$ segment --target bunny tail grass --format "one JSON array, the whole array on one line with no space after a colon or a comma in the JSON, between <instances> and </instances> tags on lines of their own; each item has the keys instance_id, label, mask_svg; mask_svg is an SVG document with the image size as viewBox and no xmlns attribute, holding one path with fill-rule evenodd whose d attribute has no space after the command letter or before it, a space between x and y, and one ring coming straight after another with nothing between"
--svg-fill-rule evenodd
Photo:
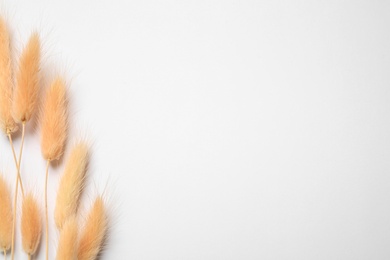
<instances>
[{"instance_id":1,"label":"bunny tail grass","mask_svg":"<svg viewBox=\"0 0 390 260\"><path fill-rule=\"evenodd\" d=\"M11 110L12 106L13 85L12 76L12 69L10 49L10 38L8 29L4 18L0 17L0 126L3 131L7 134L17 131L17 126L12 116Z\"/></svg>"},{"instance_id":2,"label":"bunny tail grass","mask_svg":"<svg viewBox=\"0 0 390 260\"><path fill-rule=\"evenodd\" d=\"M0 175L0 248L5 252L10 249L12 240L12 224L13 218L11 202L11 193L9 187L4 179L2 175Z\"/></svg>"},{"instance_id":3,"label":"bunny tail grass","mask_svg":"<svg viewBox=\"0 0 390 260\"><path fill-rule=\"evenodd\" d=\"M65 144L67 137L68 122L67 119L68 114L67 110L66 89L65 82L61 78L57 78L51 85L46 94L43 106L41 121L41 148L44 159L48 161L57 160L61 157L64 151Z\"/></svg>"},{"instance_id":4,"label":"bunny tail grass","mask_svg":"<svg viewBox=\"0 0 390 260\"><path fill-rule=\"evenodd\" d=\"M47 163L46 167L45 190L45 217L46 223L45 227L46 239L46 259L48 259L48 217L47 194L47 186L49 166L51 161L60 159L64 151L66 139L67 139L67 131L68 125L67 118L68 114L67 110L66 89L64 81L60 78L57 78L51 85L46 94L43 107L41 121L41 135L42 133L41 146L42 154Z\"/></svg>"},{"instance_id":5,"label":"bunny tail grass","mask_svg":"<svg viewBox=\"0 0 390 260\"><path fill-rule=\"evenodd\" d=\"M79 244L78 253L78 260L94 260L102 249L107 230L108 224L105 205L103 199L99 196L95 201L87 217L84 228L81 235Z\"/></svg>"},{"instance_id":6,"label":"bunny tail grass","mask_svg":"<svg viewBox=\"0 0 390 260\"><path fill-rule=\"evenodd\" d=\"M66 165L64 173L61 178L58 190L55 209L54 216L56 224L60 230L64 223L71 215L76 214L79 205L79 201L84 182L86 172L88 164L89 155L88 146L86 143L81 141L74 146L68 159Z\"/></svg>"},{"instance_id":7,"label":"bunny tail grass","mask_svg":"<svg viewBox=\"0 0 390 260\"><path fill-rule=\"evenodd\" d=\"M13 102L12 106L13 112L13 117L18 121L24 123L30 120L33 114L36 109L38 97L39 89L39 76L40 66L41 46L39 37L38 33L33 33L30 38L20 58L19 64L19 68L18 72L16 76L16 87L14 91Z\"/></svg>"},{"instance_id":8,"label":"bunny tail grass","mask_svg":"<svg viewBox=\"0 0 390 260\"><path fill-rule=\"evenodd\" d=\"M59 243L58 246L56 259L59 260L72 260L77 259L77 255L78 235L78 225L77 220L75 216L72 216L64 223L60 233Z\"/></svg>"},{"instance_id":9,"label":"bunny tail grass","mask_svg":"<svg viewBox=\"0 0 390 260\"><path fill-rule=\"evenodd\" d=\"M21 226L22 242L23 250L30 256L34 255L39 244L41 236L42 230L41 215L39 207L37 202L34 196L29 192L24 198L22 204Z\"/></svg>"}]
</instances>

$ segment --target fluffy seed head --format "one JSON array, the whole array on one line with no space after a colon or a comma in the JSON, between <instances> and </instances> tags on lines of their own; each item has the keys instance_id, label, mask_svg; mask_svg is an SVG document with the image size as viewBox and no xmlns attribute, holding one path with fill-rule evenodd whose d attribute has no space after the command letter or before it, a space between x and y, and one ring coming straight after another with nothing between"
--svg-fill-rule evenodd
<instances>
[{"instance_id":1,"label":"fluffy seed head","mask_svg":"<svg viewBox=\"0 0 390 260\"><path fill-rule=\"evenodd\" d=\"M0 248L3 252L3 250L7 250L9 249L11 245L12 233L12 218L13 220L11 201L11 195L10 190L6 182L2 176L1 174L0 176Z\"/></svg>"},{"instance_id":2,"label":"fluffy seed head","mask_svg":"<svg viewBox=\"0 0 390 260\"><path fill-rule=\"evenodd\" d=\"M22 242L23 249L27 254L32 255L35 253L37 248L40 241L42 230L41 216L39 207L37 202L34 196L30 193L27 193L24 198L22 204L21 226Z\"/></svg>"},{"instance_id":3,"label":"fluffy seed head","mask_svg":"<svg viewBox=\"0 0 390 260\"><path fill-rule=\"evenodd\" d=\"M12 74L12 69L10 49L10 38L8 29L5 20L0 16L0 125L2 130L6 133L11 133L17 130L17 126L12 116L11 110L12 106L13 87Z\"/></svg>"},{"instance_id":4,"label":"fluffy seed head","mask_svg":"<svg viewBox=\"0 0 390 260\"><path fill-rule=\"evenodd\" d=\"M106 211L103 199L99 196L95 201L89 213L83 230L81 236L79 244L78 253L78 260L94 260L102 249L108 225Z\"/></svg>"},{"instance_id":5,"label":"fluffy seed head","mask_svg":"<svg viewBox=\"0 0 390 260\"><path fill-rule=\"evenodd\" d=\"M14 91L13 102L13 115L15 119L20 122L26 122L30 120L36 108L37 104L39 89L39 74L40 68L41 48L40 41L38 33L33 33L30 38L20 58L19 65L19 69L16 76L16 87Z\"/></svg>"},{"instance_id":6,"label":"fluffy seed head","mask_svg":"<svg viewBox=\"0 0 390 260\"><path fill-rule=\"evenodd\" d=\"M67 137L67 130L68 126L67 115L67 110L66 89L65 82L61 78L57 78L51 85L46 94L43 106L41 121L41 148L44 159L50 161L59 159L62 155L64 151L65 144Z\"/></svg>"},{"instance_id":7,"label":"fluffy seed head","mask_svg":"<svg viewBox=\"0 0 390 260\"><path fill-rule=\"evenodd\" d=\"M72 216L68 218L68 219L64 224L62 229L61 229L56 259L59 260L75 260L77 259L77 255L78 233L78 225L75 216Z\"/></svg>"},{"instance_id":8,"label":"fluffy seed head","mask_svg":"<svg viewBox=\"0 0 390 260\"><path fill-rule=\"evenodd\" d=\"M89 155L88 154L88 145L84 142L81 141L74 146L68 159L67 160L65 170L61 178L58 190L55 209L54 215L56 224L59 230L68 218L76 213L79 205L79 201L82 189L83 189L85 176L88 164Z\"/></svg>"}]
</instances>

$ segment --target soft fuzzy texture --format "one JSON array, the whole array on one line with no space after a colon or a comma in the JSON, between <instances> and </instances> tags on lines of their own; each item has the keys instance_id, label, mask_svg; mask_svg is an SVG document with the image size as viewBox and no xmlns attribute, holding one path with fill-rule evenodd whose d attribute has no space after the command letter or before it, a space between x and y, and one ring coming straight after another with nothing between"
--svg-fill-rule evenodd
<instances>
[{"instance_id":1,"label":"soft fuzzy texture","mask_svg":"<svg viewBox=\"0 0 390 260\"><path fill-rule=\"evenodd\" d=\"M11 247L12 237L12 223L13 219L12 208L11 195L10 190L4 178L0 174L0 248L2 251L7 250Z\"/></svg>"},{"instance_id":2,"label":"soft fuzzy texture","mask_svg":"<svg viewBox=\"0 0 390 260\"><path fill-rule=\"evenodd\" d=\"M81 141L76 144L73 148L69 157L66 163L65 170L61 178L57 194L54 216L56 225L60 229L63 225L66 220L71 216L77 213L81 192L83 188L85 176L88 164L89 155L88 146L86 143Z\"/></svg>"},{"instance_id":3,"label":"soft fuzzy texture","mask_svg":"<svg viewBox=\"0 0 390 260\"><path fill-rule=\"evenodd\" d=\"M59 260L77 260L77 256L78 234L78 225L77 220L75 216L72 216L68 218L68 219L64 224L62 229L60 233L59 243L58 246L56 259Z\"/></svg>"},{"instance_id":4,"label":"soft fuzzy texture","mask_svg":"<svg viewBox=\"0 0 390 260\"><path fill-rule=\"evenodd\" d=\"M12 106L13 87L12 74L12 67L10 49L10 38L8 29L4 18L0 17L0 121L1 129L7 134L11 133L17 130L17 126L12 116L11 110Z\"/></svg>"},{"instance_id":5,"label":"soft fuzzy texture","mask_svg":"<svg viewBox=\"0 0 390 260\"><path fill-rule=\"evenodd\" d=\"M20 122L26 122L30 120L33 114L36 109L39 91L39 78L41 51L40 39L38 33L33 33L21 55L19 63L19 69L16 76L16 87L14 91L13 102L13 115L15 119Z\"/></svg>"},{"instance_id":6,"label":"soft fuzzy texture","mask_svg":"<svg viewBox=\"0 0 390 260\"><path fill-rule=\"evenodd\" d=\"M57 78L51 85L46 94L43 106L41 121L41 148L44 159L48 161L57 160L62 156L67 138L67 133L68 123L67 119L68 115L67 111L66 88L64 80Z\"/></svg>"},{"instance_id":7,"label":"soft fuzzy texture","mask_svg":"<svg viewBox=\"0 0 390 260\"><path fill-rule=\"evenodd\" d=\"M35 253L40 241L42 230L41 213L37 202L34 196L30 192L24 196L22 206L21 225L22 243L23 249L27 254L32 255Z\"/></svg>"},{"instance_id":8,"label":"soft fuzzy texture","mask_svg":"<svg viewBox=\"0 0 390 260\"><path fill-rule=\"evenodd\" d=\"M78 253L78 260L94 260L102 249L108 225L105 206L102 197L97 197L90 211L86 220L84 228L81 235L79 244Z\"/></svg>"}]
</instances>

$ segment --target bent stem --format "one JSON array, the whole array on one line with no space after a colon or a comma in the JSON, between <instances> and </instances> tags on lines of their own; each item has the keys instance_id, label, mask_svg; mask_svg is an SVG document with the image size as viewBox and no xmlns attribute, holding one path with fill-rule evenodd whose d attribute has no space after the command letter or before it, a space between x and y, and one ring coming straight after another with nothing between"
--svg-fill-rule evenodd
<instances>
[{"instance_id":1,"label":"bent stem","mask_svg":"<svg viewBox=\"0 0 390 260\"><path fill-rule=\"evenodd\" d=\"M12 243L11 258L14 259L14 247L15 239L16 219L16 211L17 201L19 182L20 182L22 194L23 198L24 196L24 191L20 174L21 161L22 157L24 142L25 132L25 128L26 122L22 122L22 137L21 144L18 161L15 161L17 169L18 174L18 178L16 179L15 188L13 214L13 224L12 239ZM11 146L13 151L14 159L16 158L13 144L12 139L12 138L9 134L9 138Z\"/></svg>"},{"instance_id":2,"label":"bent stem","mask_svg":"<svg viewBox=\"0 0 390 260\"><path fill-rule=\"evenodd\" d=\"M19 163L16 157L16 155L13 143L11 133L8 133L8 137L12 151L15 164L15 165L17 169L17 176L15 184L15 189L13 211L13 227L12 232L11 253L11 259L13 260L14 258L15 237L16 221L16 211L18 192L19 184L20 182L21 192L22 190L22 195L24 198L24 191L22 181L20 175L20 164L21 156L22 152L20 150L19 159ZM25 127L25 123L23 123L22 144L21 148L22 146L23 148L24 139Z\"/></svg>"},{"instance_id":3,"label":"bent stem","mask_svg":"<svg viewBox=\"0 0 390 260\"><path fill-rule=\"evenodd\" d=\"M49 170L50 160L47 160L46 170L45 185L45 215L46 223L45 227L46 241L46 260L48 260L48 246L49 242L48 237L48 209L47 196L47 192L48 174Z\"/></svg>"},{"instance_id":4,"label":"bent stem","mask_svg":"<svg viewBox=\"0 0 390 260\"><path fill-rule=\"evenodd\" d=\"M9 132L8 135L9 140L13 155L15 165L17 169L17 179L20 184L22 193L23 197L24 195L24 190L22 182L20 175L20 166L17 160L15 151L11 135ZM24 139L24 131L23 129L23 134L22 138ZM23 128L24 130L24 127Z\"/></svg>"},{"instance_id":5,"label":"bent stem","mask_svg":"<svg viewBox=\"0 0 390 260\"><path fill-rule=\"evenodd\" d=\"M22 136L20 149L19 153L18 164L18 178L21 185L22 194L24 197L24 192L21 178L20 174L20 171L22 156L24 144L25 134L25 129L26 123L24 120L22 123Z\"/></svg>"}]
</instances>

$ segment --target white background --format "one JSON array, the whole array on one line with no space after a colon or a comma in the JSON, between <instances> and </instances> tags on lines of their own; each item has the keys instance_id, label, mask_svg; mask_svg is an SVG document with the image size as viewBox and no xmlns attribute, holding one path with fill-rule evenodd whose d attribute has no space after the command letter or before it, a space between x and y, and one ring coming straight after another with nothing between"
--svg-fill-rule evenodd
<instances>
[{"instance_id":1,"label":"white background","mask_svg":"<svg viewBox=\"0 0 390 260\"><path fill-rule=\"evenodd\" d=\"M289 259L390 259L390 3L385 1L78 1L18 1L2 2L2 12L6 15L12 29L16 58L33 29L42 34L45 61L42 68L45 83L58 71L68 80L72 112L70 142L84 136L93 143L92 166L82 208L87 209L95 195L104 191L110 208L112 228L103 259ZM27 186L42 198L44 167L39 148L39 132L29 125L22 175ZM1 141L0 159L1 167L13 183L15 170L5 136ZM62 163L50 173L50 210L53 210L57 184L63 167ZM50 232L50 255L54 258L58 236L54 227ZM45 258L42 245L37 259ZM18 244L18 259L25 259ZM21 138L15 136L17 148Z\"/></svg>"}]
</instances>

